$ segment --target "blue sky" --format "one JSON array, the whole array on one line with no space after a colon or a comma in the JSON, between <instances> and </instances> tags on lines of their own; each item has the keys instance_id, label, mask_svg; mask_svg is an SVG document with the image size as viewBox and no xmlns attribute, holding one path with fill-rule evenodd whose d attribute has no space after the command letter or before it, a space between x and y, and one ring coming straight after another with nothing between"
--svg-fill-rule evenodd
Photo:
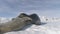
<instances>
[{"instance_id":1,"label":"blue sky","mask_svg":"<svg viewBox=\"0 0 60 34\"><path fill-rule=\"evenodd\" d=\"M60 17L60 0L0 0L0 16L3 17L16 17L19 13L24 12L29 14L32 13L36 13L41 16L56 17Z\"/></svg>"}]
</instances>

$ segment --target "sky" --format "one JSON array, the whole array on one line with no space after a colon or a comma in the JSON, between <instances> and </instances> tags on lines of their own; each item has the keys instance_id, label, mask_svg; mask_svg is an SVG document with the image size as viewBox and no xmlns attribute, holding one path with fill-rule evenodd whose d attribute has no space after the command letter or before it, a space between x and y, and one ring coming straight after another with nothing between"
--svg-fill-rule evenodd
<instances>
[{"instance_id":1,"label":"sky","mask_svg":"<svg viewBox=\"0 0 60 34\"><path fill-rule=\"evenodd\" d=\"M60 17L60 0L0 0L0 17L16 17L18 14L23 12L29 14L35 13L41 16L56 17Z\"/></svg>"}]
</instances>

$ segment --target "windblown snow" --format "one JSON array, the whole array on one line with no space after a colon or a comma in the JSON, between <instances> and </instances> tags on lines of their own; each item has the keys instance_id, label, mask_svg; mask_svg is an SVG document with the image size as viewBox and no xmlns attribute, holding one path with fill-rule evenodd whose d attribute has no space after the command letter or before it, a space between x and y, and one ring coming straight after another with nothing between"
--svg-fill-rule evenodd
<instances>
[{"instance_id":1,"label":"windblown snow","mask_svg":"<svg viewBox=\"0 0 60 34\"><path fill-rule=\"evenodd\" d=\"M29 27L27 25L28 28L24 30L18 31L8 32L4 34L60 34L60 19L58 18L50 18L43 16L41 17L40 17L42 24L43 25L33 25ZM4 23L10 21L12 19L10 18L4 18L0 17L0 23Z\"/></svg>"}]
</instances>

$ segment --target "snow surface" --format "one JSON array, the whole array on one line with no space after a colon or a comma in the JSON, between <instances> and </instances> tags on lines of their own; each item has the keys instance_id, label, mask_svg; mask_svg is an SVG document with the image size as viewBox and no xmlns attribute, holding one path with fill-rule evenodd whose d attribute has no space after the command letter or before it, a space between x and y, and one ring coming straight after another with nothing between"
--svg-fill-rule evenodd
<instances>
[{"instance_id":1,"label":"snow surface","mask_svg":"<svg viewBox=\"0 0 60 34\"><path fill-rule=\"evenodd\" d=\"M33 25L29 26L31 27L27 26L28 28L24 30L19 31L15 31L4 33L7 34L60 34L60 19L58 18L50 18L43 16L41 17L40 17L42 24L43 25ZM2 18L0 18L1 23L6 22L7 22L12 19ZM46 21L46 19L47 19L47 20Z\"/></svg>"}]
</instances>

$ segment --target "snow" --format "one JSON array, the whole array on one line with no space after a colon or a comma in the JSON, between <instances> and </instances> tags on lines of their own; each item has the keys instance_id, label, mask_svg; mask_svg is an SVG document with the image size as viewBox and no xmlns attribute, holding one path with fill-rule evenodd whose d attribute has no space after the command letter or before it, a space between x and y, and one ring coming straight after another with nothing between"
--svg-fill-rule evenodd
<instances>
[{"instance_id":1,"label":"snow","mask_svg":"<svg viewBox=\"0 0 60 34\"><path fill-rule=\"evenodd\" d=\"M24 30L19 31L15 31L4 33L7 34L60 34L60 18L50 18L45 16L41 16L40 18L42 23L42 25L33 25L29 26L31 27L27 26L29 28L27 28ZM2 18L0 18L0 21L2 21L7 22L8 21L12 19L3 18L3 21ZM1 22L1 24L2 23L4 22ZM46 19L47 19L47 20L46 21Z\"/></svg>"},{"instance_id":2,"label":"snow","mask_svg":"<svg viewBox=\"0 0 60 34\"><path fill-rule=\"evenodd\" d=\"M51 18L44 16L40 16L41 21L44 22L54 22L52 23L56 22L60 22L60 18L56 18L56 17Z\"/></svg>"},{"instance_id":3,"label":"snow","mask_svg":"<svg viewBox=\"0 0 60 34\"><path fill-rule=\"evenodd\" d=\"M0 23L4 23L9 21L13 18L8 18L0 17Z\"/></svg>"}]
</instances>

